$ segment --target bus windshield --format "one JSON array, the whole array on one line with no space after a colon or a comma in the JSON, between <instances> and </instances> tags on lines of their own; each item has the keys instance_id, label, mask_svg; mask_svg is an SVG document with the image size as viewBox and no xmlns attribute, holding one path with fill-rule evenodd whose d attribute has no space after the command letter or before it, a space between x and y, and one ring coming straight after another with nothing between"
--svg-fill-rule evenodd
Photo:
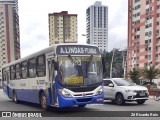
<instances>
[{"instance_id":1,"label":"bus windshield","mask_svg":"<svg viewBox=\"0 0 160 120\"><path fill-rule=\"evenodd\" d=\"M69 55L70 56L60 57L58 58L59 66L59 71L60 77L59 82L63 85L78 85L82 86L85 85L89 85L98 83L102 81L102 76L101 63L101 59L100 57L90 56L85 56L73 57Z\"/></svg>"}]
</instances>

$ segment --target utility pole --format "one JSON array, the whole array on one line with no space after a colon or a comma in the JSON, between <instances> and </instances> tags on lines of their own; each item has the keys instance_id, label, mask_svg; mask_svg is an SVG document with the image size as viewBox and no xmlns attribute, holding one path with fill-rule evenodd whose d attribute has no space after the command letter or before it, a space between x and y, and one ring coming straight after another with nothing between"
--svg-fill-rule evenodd
<instances>
[{"instance_id":1,"label":"utility pole","mask_svg":"<svg viewBox=\"0 0 160 120\"><path fill-rule=\"evenodd\" d=\"M112 70L113 60L114 56L115 48L113 50L111 63L110 68L110 78L112 78Z\"/></svg>"}]
</instances>

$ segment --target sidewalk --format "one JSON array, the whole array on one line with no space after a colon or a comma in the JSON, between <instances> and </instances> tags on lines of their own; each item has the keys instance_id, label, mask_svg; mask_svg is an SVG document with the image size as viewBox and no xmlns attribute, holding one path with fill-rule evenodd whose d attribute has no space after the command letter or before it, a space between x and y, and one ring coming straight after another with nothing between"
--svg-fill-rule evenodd
<instances>
[{"instance_id":1,"label":"sidewalk","mask_svg":"<svg viewBox=\"0 0 160 120\"><path fill-rule=\"evenodd\" d=\"M149 96L149 99L154 100L154 96Z\"/></svg>"}]
</instances>

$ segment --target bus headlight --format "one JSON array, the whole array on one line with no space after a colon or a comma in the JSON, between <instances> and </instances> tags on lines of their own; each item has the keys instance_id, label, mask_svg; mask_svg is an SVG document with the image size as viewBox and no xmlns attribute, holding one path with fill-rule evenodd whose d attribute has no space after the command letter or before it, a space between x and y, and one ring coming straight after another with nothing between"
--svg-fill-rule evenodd
<instances>
[{"instance_id":1,"label":"bus headlight","mask_svg":"<svg viewBox=\"0 0 160 120\"><path fill-rule=\"evenodd\" d=\"M103 88L101 86L96 93L95 94L95 95L99 95L102 94L103 90Z\"/></svg>"},{"instance_id":2,"label":"bus headlight","mask_svg":"<svg viewBox=\"0 0 160 120\"><path fill-rule=\"evenodd\" d=\"M57 91L63 96L67 98L68 98L73 96L68 92L66 90L60 89Z\"/></svg>"}]
</instances>

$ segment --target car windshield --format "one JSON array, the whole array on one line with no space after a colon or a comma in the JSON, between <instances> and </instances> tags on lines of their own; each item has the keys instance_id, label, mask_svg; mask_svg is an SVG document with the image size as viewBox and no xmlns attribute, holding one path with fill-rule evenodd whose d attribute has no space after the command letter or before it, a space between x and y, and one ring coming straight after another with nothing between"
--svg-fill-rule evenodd
<instances>
[{"instance_id":1,"label":"car windshield","mask_svg":"<svg viewBox=\"0 0 160 120\"><path fill-rule=\"evenodd\" d=\"M101 65L101 61L100 57L91 56L79 57L66 56L64 57L58 57L59 67L59 73L61 77L59 80L60 83L61 81L61 84L68 85L87 85L94 84L98 83L102 81L102 74Z\"/></svg>"},{"instance_id":2,"label":"car windshield","mask_svg":"<svg viewBox=\"0 0 160 120\"><path fill-rule=\"evenodd\" d=\"M132 81L128 80L120 79L115 80L117 79L113 80L117 86L134 86L135 85Z\"/></svg>"}]
</instances>

